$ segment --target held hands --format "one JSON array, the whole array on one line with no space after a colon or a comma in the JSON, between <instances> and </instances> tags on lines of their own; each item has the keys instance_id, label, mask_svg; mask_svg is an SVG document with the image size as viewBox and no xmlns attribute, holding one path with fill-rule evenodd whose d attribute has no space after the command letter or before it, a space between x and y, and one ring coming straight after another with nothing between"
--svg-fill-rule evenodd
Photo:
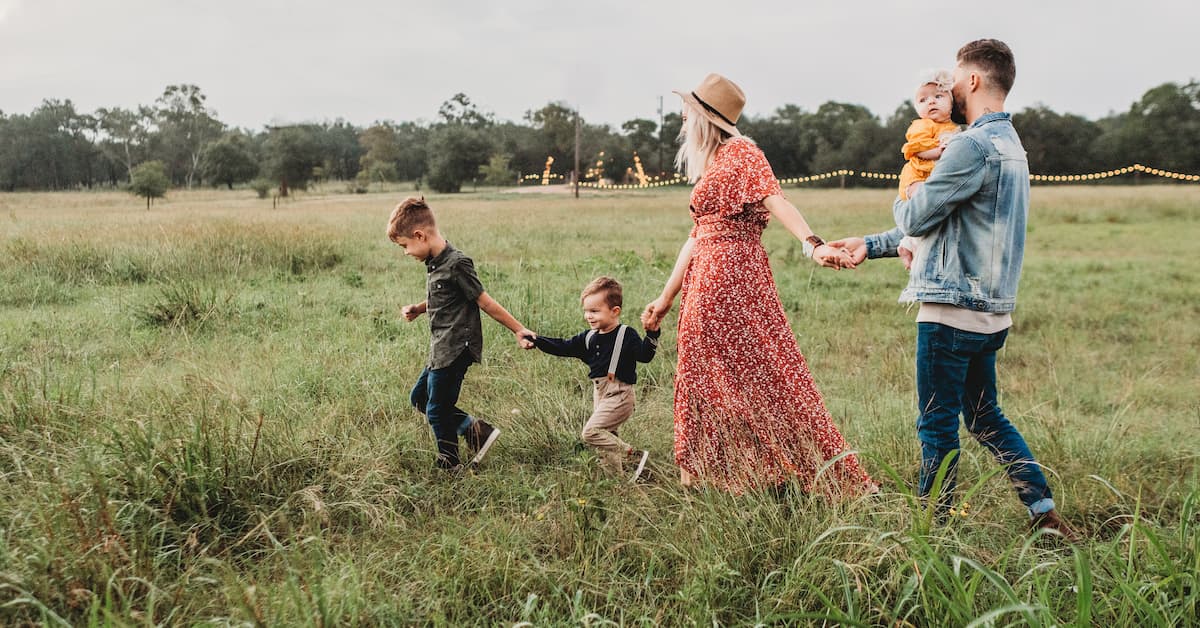
<instances>
[{"instance_id":1,"label":"held hands","mask_svg":"<svg viewBox=\"0 0 1200 628\"><path fill-rule=\"evenodd\" d=\"M401 313L409 323L419 317L422 314L426 312L426 304L421 303L419 304L414 304L406 305L401 307Z\"/></svg>"},{"instance_id":2,"label":"held hands","mask_svg":"<svg viewBox=\"0 0 1200 628\"><path fill-rule=\"evenodd\" d=\"M855 268L858 262L854 258L853 253L843 246L840 246L835 242L818 245L813 251L812 259L822 266L839 270L842 268Z\"/></svg>"},{"instance_id":3,"label":"held hands","mask_svg":"<svg viewBox=\"0 0 1200 628\"><path fill-rule=\"evenodd\" d=\"M523 349L528 350L533 349L535 346L534 340L538 337L536 333L526 328L523 328L518 331L515 334L518 345Z\"/></svg>"},{"instance_id":4,"label":"held hands","mask_svg":"<svg viewBox=\"0 0 1200 628\"><path fill-rule=\"evenodd\" d=\"M640 318L644 328L650 331L658 330L662 321L670 310L673 304L673 299L669 299L664 296L660 296L659 298L647 305Z\"/></svg>"},{"instance_id":5,"label":"held hands","mask_svg":"<svg viewBox=\"0 0 1200 628\"><path fill-rule=\"evenodd\" d=\"M841 250L846 251L854 265L852 268L864 262L867 257L867 247L864 239L860 237L851 237L829 242L828 245Z\"/></svg>"}]
</instances>

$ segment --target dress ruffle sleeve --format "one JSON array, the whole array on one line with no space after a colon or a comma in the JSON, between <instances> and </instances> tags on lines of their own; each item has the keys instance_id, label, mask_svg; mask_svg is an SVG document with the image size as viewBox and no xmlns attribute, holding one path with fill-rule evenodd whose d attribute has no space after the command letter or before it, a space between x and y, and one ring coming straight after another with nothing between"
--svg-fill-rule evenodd
<instances>
[{"instance_id":1,"label":"dress ruffle sleeve","mask_svg":"<svg viewBox=\"0 0 1200 628\"><path fill-rule=\"evenodd\" d=\"M756 145L748 141L733 141L727 149L733 151L731 159L736 181L732 182L734 202L720 209L724 215L734 215L742 213L746 207L761 203L766 197L782 193L782 189L771 167L761 149Z\"/></svg>"}]
</instances>

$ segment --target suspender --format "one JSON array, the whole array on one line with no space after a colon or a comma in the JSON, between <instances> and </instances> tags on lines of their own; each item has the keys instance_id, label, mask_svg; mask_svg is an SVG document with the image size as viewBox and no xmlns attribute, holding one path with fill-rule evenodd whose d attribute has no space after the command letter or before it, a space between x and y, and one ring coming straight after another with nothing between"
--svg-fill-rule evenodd
<instances>
[{"instance_id":1,"label":"suspender","mask_svg":"<svg viewBox=\"0 0 1200 628\"><path fill-rule=\"evenodd\" d=\"M618 328L612 355L607 375L609 382L614 380L619 361L627 326L622 324ZM585 339L585 347L590 348L591 341L596 334L596 330L590 330Z\"/></svg>"}]
</instances>

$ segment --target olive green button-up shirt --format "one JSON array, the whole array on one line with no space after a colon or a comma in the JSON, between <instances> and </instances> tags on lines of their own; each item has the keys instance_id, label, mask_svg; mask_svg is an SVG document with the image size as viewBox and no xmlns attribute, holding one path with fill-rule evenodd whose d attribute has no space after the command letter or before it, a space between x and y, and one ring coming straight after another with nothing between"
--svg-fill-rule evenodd
<instances>
[{"instance_id":1,"label":"olive green button-up shirt","mask_svg":"<svg viewBox=\"0 0 1200 628\"><path fill-rule=\"evenodd\" d=\"M447 242L446 248L438 255L425 260L427 271L427 313L429 317L431 330L430 356L428 366L432 371L451 365L464 351L470 351L474 362L481 362L483 345L480 312L477 302L484 289L475 271L474 264L470 258Z\"/></svg>"}]
</instances>

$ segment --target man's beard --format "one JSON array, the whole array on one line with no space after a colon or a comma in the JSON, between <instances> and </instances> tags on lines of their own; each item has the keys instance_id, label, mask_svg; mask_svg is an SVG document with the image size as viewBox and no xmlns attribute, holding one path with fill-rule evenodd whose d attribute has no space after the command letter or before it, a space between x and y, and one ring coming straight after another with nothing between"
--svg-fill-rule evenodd
<instances>
[{"instance_id":1,"label":"man's beard","mask_svg":"<svg viewBox=\"0 0 1200 628\"><path fill-rule=\"evenodd\" d=\"M957 124L966 124L967 120L961 99L955 98L952 107L950 118L951 121Z\"/></svg>"}]
</instances>

